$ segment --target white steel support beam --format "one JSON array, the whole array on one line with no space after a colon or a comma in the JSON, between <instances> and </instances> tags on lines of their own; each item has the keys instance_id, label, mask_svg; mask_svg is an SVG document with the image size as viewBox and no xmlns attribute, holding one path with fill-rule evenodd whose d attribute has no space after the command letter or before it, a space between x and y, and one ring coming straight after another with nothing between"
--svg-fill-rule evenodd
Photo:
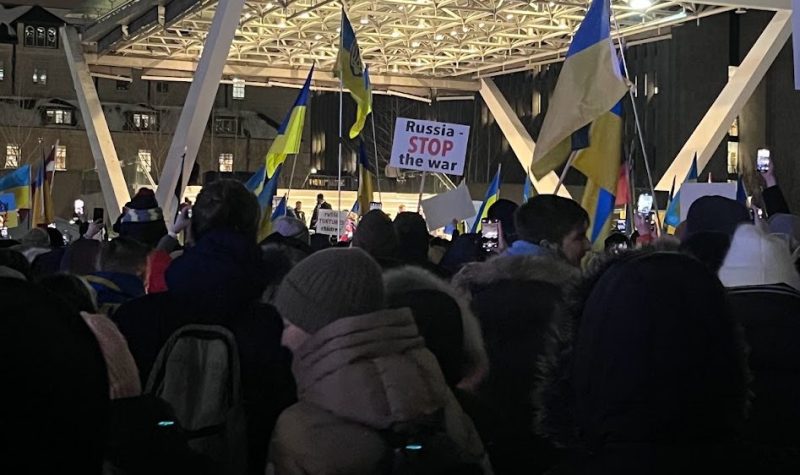
<instances>
[{"instance_id":1,"label":"white steel support beam","mask_svg":"<svg viewBox=\"0 0 800 475\"><path fill-rule=\"evenodd\" d=\"M778 11L766 27L699 124L682 148L656 187L657 190L669 191L675 177L676 189L680 187L691 165L695 153L698 161L698 172L702 170L708 163L731 125L746 103L787 41L791 31L791 11Z\"/></svg>"},{"instance_id":2,"label":"white steel support beam","mask_svg":"<svg viewBox=\"0 0 800 475\"><path fill-rule=\"evenodd\" d=\"M759 10L780 10L791 9L791 0L700 0L693 3L696 3L710 5L715 5L729 7L750 9Z\"/></svg>"},{"instance_id":3,"label":"white steel support beam","mask_svg":"<svg viewBox=\"0 0 800 475\"><path fill-rule=\"evenodd\" d=\"M102 107L87 63L83 54L82 46L76 29L71 26L63 26L60 31L73 83L78 100L81 113L86 129L90 146L95 163L107 212L109 222L115 222L123 206L131 199Z\"/></svg>"},{"instance_id":4,"label":"white steel support beam","mask_svg":"<svg viewBox=\"0 0 800 475\"><path fill-rule=\"evenodd\" d=\"M110 54L100 56L93 54L87 54L87 58L91 65L106 67L128 68L159 71L163 73L172 72L179 78L195 72L199 65L195 62L187 60L150 58L135 56L122 56ZM434 89L473 92L477 92L479 88L478 82L470 79L452 79L383 75L370 73L370 81L373 86L388 88L396 87L407 88ZM266 85L268 79L294 81L301 85L306 78L310 67L304 69L228 64L224 66L223 75L263 81ZM313 82L338 88L339 80L329 71L315 70Z\"/></svg>"},{"instance_id":5,"label":"white steel support beam","mask_svg":"<svg viewBox=\"0 0 800 475\"><path fill-rule=\"evenodd\" d=\"M514 152L522 167L528 174L536 191L541 194L552 194L556 188L559 180L558 176L553 171L541 180L537 180L530 171L535 145L534 141L494 82L492 78L481 78L480 83L480 94ZM558 195L570 198L569 192L562 186L559 191Z\"/></svg>"},{"instance_id":6,"label":"white steel support beam","mask_svg":"<svg viewBox=\"0 0 800 475\"><path fill-rule=\"evenodd\" d=\"M183 164L184 182L188 179L196 158L218 89L234 35L240 19L245 0L228 0L219 2L209 33L205 41L203 51L176 128L174 136L161 174L156 196L163 210L168 223L174 218L177 207L175 193Z\"/></svg>"}]
</instances>

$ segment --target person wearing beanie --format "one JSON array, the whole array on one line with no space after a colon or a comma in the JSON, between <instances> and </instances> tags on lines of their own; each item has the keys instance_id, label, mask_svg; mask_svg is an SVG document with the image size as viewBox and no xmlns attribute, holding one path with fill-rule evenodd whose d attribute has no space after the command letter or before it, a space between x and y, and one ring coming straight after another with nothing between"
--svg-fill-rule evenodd
<instances>
[{"instance_id":1,"label":"person wearing beanie","mask_svg":"<svg viewBox=\"0 0 800 475\"><path fill-rule=\"evenodd\" d=\"M800 278L793 265L787 242L778 236L770 235L754 225L741 225L735 233L728 253L719 272L720 279L727 288L734 313L744 326L746 338L750 348L749 361L753 374L751 388L755 395L744 435L751 442L763 446L800 448L800 436L795 428L800 424L800 408L797 404L797 396L800 392L800 349L797 344L800 334Z\"/></svg>"},{"instance_id":2,"label":"person wearing beanie","mask_svg":"<svg viewBox=\"0 0 800 475\"><path fill-rule=\"evenodd\" d=\"M163 211L159 206L153 190L141 187L131 201L126 204L113 228L119 235L132 238L141 242L151 248L155 248L159 242L168 232L164 219Z\"/></svg>"},{"instance_id":3,"label":"person wearing beanie","mask_svg":"<svg viewBox=\"0 0 800 475\"><path fill-rule=\"evenodd\" d=\"M501 221L503 236L506 243L514 243L518 238L514 221L514 215L519 206L511 200L505 199L500 199L491 205L487 213L487 218Z\"/></svg>"},{"instance_id":4,"label":"person wearing beanie","mask_svg":"<svg viewBox=\"0 0 800 475\"><path fill-rule=\"evenodd\" d=\"M719 196L702 196L691 205L687 214L684 240L699 232L714 232L726 234L732 236L740 224L751 222L750 213L744 205L734 200Z\"/></svg>"},{"instance_id":5,"label":"person wearing beanie","mask_svg":"<svg viewBox=\"0 0 800 475\"><path fill-rule=\"evenodd\" d=\"M394 450L389 439L414 436L413 426L434 422L452 442L450 456L462 463L490 469L480 439L470 419L464 414L447 385L436 360L419 335L410 309L385 309L381 267L361 249L330 249L315 253L295 266L284 279L276 295L275 304L284 319L283 343L294 353L292 368L297 384L298 402L282 413L275 428L269 450L270 465L275 474L302 474L381 473Z\"/></svg>"},{"instance_id":6,"label":"person wearing beanie","mask_svg":"<svg viewBox=\"0 0 800 475\"><path fill-rule=\"evenodd\" d=\"M371 256L384 268L389 268L397 266L399 262L397 257L398 253L398 238L393 224L391 220L383 211L376 209L370 211L362 217L354 234L352 241L352 246L363 249Z\"/></svg>"},{"instance_id":7,"label":"person wearing beanie","mask_svg":"<svg viewBox=\"0 0 800 475\"><path fill-rule=\"evenodd\" d=\"M278 234L286 238L294 238L308 245L309 243L309 231L306 225L302 220L288 216L283 216L276 219L272 222L273 232Z\"/></svg>"}]
</instances>

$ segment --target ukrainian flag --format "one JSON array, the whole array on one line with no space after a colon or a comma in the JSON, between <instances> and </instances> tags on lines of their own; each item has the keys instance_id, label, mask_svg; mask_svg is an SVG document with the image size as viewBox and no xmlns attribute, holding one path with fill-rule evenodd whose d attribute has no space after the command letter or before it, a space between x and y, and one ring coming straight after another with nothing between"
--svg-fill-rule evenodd
<instances>
[{"instance_id":1,"label":"ukrainian flag","mask_svg":"<svg viewBox=\"0 0 800 475\"><path fill-rule=\"evenodd\" d=\"M489 186L486 193L485 197L470 231L472 233L476 233L480 231L481 227L481 220L487 217L490 207L499 199L500 191L500 176L501 170L499 166L495 176Z\"/></svg>"},{"instance_id":2,"label":"ukrainian flag","mask_svg":"<svg viewBox=\"0 0 800 475\"><path fill-rule=\"evenodd\" d=\"M275 220L286 215L287 213L287 197L288 196L284 195L275 209L272 213L271 217L271 221Z\"/></svg>"},{"instance_id":3,"label":"ukrainian flag","mask_svg":"<svg viewBox=\"0 0 800 475\"><path fill-rule=\"evenodd\" d=\"M676 227L680 224L681 220L680 196L681 190L679 189L672 198L667 210L665 218L665 223L669 226ZM697 157L695 155L688 173L683 183L692 182L696 182L698 177Z\"/></svg>"},{"instance_id":4,"label":"ukrainian flag","mask_svg":"<svg viewBox=\"0 0 800 475\"><path fill-rule=\"evenodd\" d=\"M282 163L276 169L274 174L264 185L258 196L258 201L261 213L258 236L258 243L271 234L272 230L271 224L273 217L273 212L272 207L273 199L277 192L279 179L282 168Z\"/></svg>"},{"instance_id":5,"label":"ukrainian flag","mask_svg":"<svg viewBox=\"0 0 800 475\"><path fill-rule=\"evenodd\" d=\"M267 154L265 162L266 171L264 181L271 179L276 172L279 166L284 163L288 155L299 153L302 136L307 105L310 94L310 84L314 69L313 65L303 87L298 95L292 108L278 129L278 134L274 140Z\"/></svg>"},{"instance_id":6,"label":"ukrainian flag","mask_svg":"<svg viewBox=\"0 0 800 475\"><path fill-rule=\"evenodd\" d=\"M370 211L370 204L373 200L373 194L374 194L372 177L371 173L372 171L363 140L361 140L359 147L359 187L357 203L359 206L359 214L363 215Z\"/></svg>"},{"instance_id":7,"label":"ukrainian flag","mask_svg":"<svg viewBox=\"0 0 800 475\"><path fill-rule=\"evenodd\" d=\"M592 134L588 126L602 117L607 122L613 122L615 113L610 111L614 108L628 90L626 83L622 76L610 35L610 0L593 0L591 5L569 48L534 151L532 170L535 176L540 179L560 166L568 157L572 151L588 147L588 140ZM609 161L618 161L619 156L605 157ZM608 123L600 127L609 127Z\"/></svg>"},{"instance_id":8,"label":"ukrainian flag","mask_svg":"<svg viewBox=\"0 0 800 475\"><path fill-rule=\"evenodd\" d=\"M343 8L342 10L341 19L341 27L340 46L337 58L337 63L334 73L348 90L357 104L357 118L349 133L350 140L359 135L364 126L367 117L372 109L372 102L371 87L368 74L362 62L360 52L353 28Z\"/></svg>"},{"instance_id":9,"label":"ukrainian flag","mask_svg":"<svg viewBox=\"0 0 800 475\"><path fill-rule=\"evenodd\" d=\"M29 209L31 206L31 174L30 165L25 165L18 168L14 171L0 178L0 194L6 193L10 193L14 194L16 209Z\"/></svg>"},{"instance_id":10,"label":"ukrainian flag","mask_svg":"<svg viewBox=\"0 0 800 475\"><path fill-rule=\"evenodd\" d=\"M245 183L245 187L252 193L256 195L260 194L266 179L266 167L263 163Z\"/></svg>"}]
</instances>

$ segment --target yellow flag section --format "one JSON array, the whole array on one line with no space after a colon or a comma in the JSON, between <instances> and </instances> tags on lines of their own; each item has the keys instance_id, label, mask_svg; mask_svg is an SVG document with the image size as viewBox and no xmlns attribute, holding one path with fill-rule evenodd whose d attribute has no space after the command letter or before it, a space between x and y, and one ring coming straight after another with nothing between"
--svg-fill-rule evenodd
<instances>
[{"instance_id":1,"label":"yellow flag section","mask_svg":"<svg viewBox=\"0 0 800 475\"><path fill-rule=\"evenodd\" d=\"M334 73L336 77L340 78L343 84L349 91L352 97L357 102L357 120L348 133L351 140L359 135L364 126L367 117L371 111L372 105L371 89L368 77L361 59L360 50L352 26L342 8L341 21L341 27L340 46L337 57L337 63Z\"/></svg>"},{"instance_id":2,"label":"yellow flag section","mask_svg":"<svg viewBox=\"0 0 800 475\"><path fill-rule=\"evenodd\" d=\"M610 0L593 0L591 5L569 48L534 151L532 170L535 176L540 179L564 163L572 150L584 148L586 144L571 144L573 135L611 110L628 90L621 73L610 36ZM620 157L614 156L615 161Z\"/></svg>"},{"instance_id":3,"label":"yellow flag section","mask_svg":"<svg viewBox=\"0 0 800 475\"><path fill-rule=\"evenodd\" d=\"M589 133L590 147L581 150L577 153L573 166L587 177L587 182L582 201L582 205L589 215L590 220L589 237L591 242L595 243L604 238L610 228L609 221L613 213L621 160L622 120L622 105L620 101L611 111L605 113L592 123Z\"/></svg>"},{"instance_id":4,"label":"yellow flag section","mask_svg":"<svg viewBox=\"0 0 800 475\"><path fill-rule=\"evenodd\" d=\"M42 157L42 162L33 181L32 186L33 201L31 209L31 227L38 227L50 225L54 220L52 194L52 184L53 174L55 170L55 153L56 147L54 146L47 157Z\"/></svg>"},{"instance_id":5,"label":"yellow flag section","mask_svg":"<svg viewBox=\"0 0 800 475\"><path fill-rule=\"evenodd\" d=\"M302 137L308 100L310 95L310 83L314 70L313 65L303 86L294 104L282 123L277 130L278 134L271 145L266 157L266 174L265 181L271 179L280 165L284 163L288 155L299 153Z\"/></svg>"},{"instance_id":6,"label":"yellow flag section","mask_svg":"<svg viewBox=\"0 0 800 475\"><path fill-rule=\"evenodd\" d=\"M370 211L370 204L373 200L374 193L371 166L366 151L365 145L362 139L359 145L359 161L358 165L359 175L358 203L359 209L359 214L362 216Z\"/></svg>"}]
</instances>

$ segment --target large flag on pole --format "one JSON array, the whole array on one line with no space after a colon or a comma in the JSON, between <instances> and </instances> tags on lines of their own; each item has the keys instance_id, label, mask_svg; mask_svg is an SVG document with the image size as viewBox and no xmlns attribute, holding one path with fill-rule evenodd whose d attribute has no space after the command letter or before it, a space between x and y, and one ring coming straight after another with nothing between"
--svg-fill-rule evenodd
<instances>
[{"instance_id":1,"label":"large flag on pole","mask_svg":"<svg viewBox=\"0 0 800 475\"><path fill-rule=\"evenodd\" d=\"M42 155L42 161L32 185L33 202L31 210L31 227L40 227L49 225L54 221L54 217L52 197L52 186L53 176L55 169L55 155L57 146L52 146L50 153L46 156Z\"/></svg>"},{"instance_id":2,"label":"large flag on pole","mask_svg":"<svg viewBox=\"0 0 800 475\"><path fill-rule=\"evenodd\" d=\"M359 157L358 161L359 177L359 186L357 202L359 206L359 214L364 215L370 211L370 204L373 200L373 194L374 194L372 177L371 173L372 169L368 158L363 140L361 140L359 147Z\"/></svg>"},{"instance_id":3,"label":"large flag on pole","mask_svg":"<svg viewBox=\"0 0 800 475\"><path fill-rule=\"evenodd\" d=\"M591 5L569 48L544 120L534 152L532 170L536 178L541 178L564 163L572 151L590 147L590 135L602 136L591 132L588 126L602 118L605 123L619 120L617 105L628 89L620 69L610 34L610 0L593 0ZM620 162L619 156L615 155L606 159ZM606 129L611 126L607 123L597 127ZM617 164L614 168L616 178Z\"/></svg>"},{"instance_id":4,"label":"large flag on pole","mask_svg":"<svg viewBox=\"0 0 800 475\"><path fill-rule=\"evenodd\" d=\"M299 153L305 119L305 115L310 92L310 85L314 69L313 65L306 80L291 109L277 130L278 134L274 140L267 154L265 162L266 172L265 181L271 179L280 165L284 163L288 155Z\"/></svg>"},{"instance_id":5,"label":"large flag on pole","mask_svg":"<svg viewBox=\"0 0 800 475\"><path fill-rule=\"evenodd\" d=\"M678 191L674 193L667 210L665 218L665 222L668 226L677 227L681 221L680 195L681 191L679 188ZM695 154L690 169L683 183L692 182L696 182L698 178L698 173L697 158Z\"/></svg>"},{"instance_id":6,"label":"large flag on pole","mask_svg":"<svg viewBox=\"0 0 800 475\"><path fill-rule=\"evenodd\" d=\"M368 73L365 69L361 59L360 51L354 31L343 8L341 18L341 25L340 46L337 57L337 64L334 71L334 75L339 78L350 93L357 105L357 112L356 121L349 131L350 140L359 135L372 108L371 86L369 80Z\"/></svg>"},{"instance_id":7,"label":"large flag on pole","mask_svg":"<svg viewBox=\"0 0 800 475\"><path fill-rule=\"evenodd\" d=\"M472 225L470 232L475 233L479 232L482 226L481 224L481 220L487 217L490 207L499 199L500 191L500 179L501 169L499 165L497 172L489 186L486 193L485 198Z\"/></svg>"}]
</instances>

